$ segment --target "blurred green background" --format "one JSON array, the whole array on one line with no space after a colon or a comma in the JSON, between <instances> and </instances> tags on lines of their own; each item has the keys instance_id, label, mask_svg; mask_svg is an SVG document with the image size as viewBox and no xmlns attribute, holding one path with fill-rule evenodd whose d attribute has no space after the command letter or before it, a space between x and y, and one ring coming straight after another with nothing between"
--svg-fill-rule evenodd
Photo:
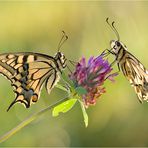
<instances>
[{"instance_id":1,"label":"blurred green background","mask_svg":"<svg viewBox=\"0 0 148 148\"><path fill-rule=\"evenodd\" d=\"M61 1L54 2L50 1L32 1L4 2L0 1L0 53L25 51L38 52L44 53L49 55L53 55L56 53L58 43L61 37L61 31L64 30L69 37L68 41L62 46L62 51L66 56L69 59L76 61L82 56L89 57L93 55L96 56L100 54L103 50L110 47L109 43L111 39L116 39L114 32L107 26L105 19L108 17L116 22L116 26L120 34L121 39L126 45L131 53L132 53L148 68L148 48L147 50L148 44L148 2L144 2L100 1L97 2ZM47 113L37 120L16 134L6 141L0 144L0 146L68 146L66 147L75 146L148 146L148 106L147 102L142 105L139 103L135 93L121 72L113 85L111 82L106 82L107 93L106 93L100 97L96 105L91 107L87 110L89 117L89 125L86 129L83 122L83 117L79 105L77 105L70 111L55 118L51 117L51 112ZM2 135L20 123L24 119L31 114L36 112L66 95L55 87L49 96L43 87L40 99L36 104L31 106L31 108L26 109L20 104L15 105L9 112L5 111L14 98L13 92L9 82L2 76L0 78L0 135ZM114 71L118 71L116 65ZM113 60L113 56L109 59Z\"/></svg>"}]
</instances>

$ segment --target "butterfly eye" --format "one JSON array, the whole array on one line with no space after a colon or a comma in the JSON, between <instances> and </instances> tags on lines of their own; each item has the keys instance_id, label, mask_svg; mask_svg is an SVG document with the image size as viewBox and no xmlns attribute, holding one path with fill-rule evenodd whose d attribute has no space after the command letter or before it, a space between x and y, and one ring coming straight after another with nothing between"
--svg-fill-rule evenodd
<instances>
[{"instance_id":1,"label":"butterfly eye","mask_svg":"<svg viewBox=\"0 0 148 148\"><path fill-rule=\"evenodd\" d=\"M116 44L119 48L121 46L120 42L116 41Z\"/></svg>"}]
</instances>

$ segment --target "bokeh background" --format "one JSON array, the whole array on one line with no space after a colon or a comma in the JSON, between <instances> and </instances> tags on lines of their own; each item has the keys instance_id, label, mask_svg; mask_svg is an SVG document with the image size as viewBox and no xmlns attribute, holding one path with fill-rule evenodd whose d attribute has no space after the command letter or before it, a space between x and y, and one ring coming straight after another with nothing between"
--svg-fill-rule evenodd
<instances>
[{"instance_id":1,"label":"bokeh background","mask_svg":"<svg viewBox=\"0 0 148 148\"><path fill-rule=\"evenodd\" d=\"M148 2L146 1L141 2L104 1L93 2L77 1L9 1L0 1L0 53L11 52L18 52L22 51L39 52L50 55L54 55L56 53L58 43L61 37L61 31L64 30L69 37L68 41L62 46L62 51L66 56L69 59L76 61L81 57L84 56L88 58L93 55L96 56L100 54L103 50L110 47L109 43L111 39L116 39L114 32L109 28L105 21L107 17L116 22L116 26L119 32L121 39L126 45L131 53L132 53L148 68L148 18ZM77 104L72 110L65 114L60 115L59 117L53 118L50 111L17 133L6 141L0 144L0 146L54 146L65 146L69 147L74 146L142 146L148 146L148 106L147 102L142 105L139 103L135 93L121 72L113 85L111 82L106 82L107 93L101 96L96 105L91 107L87 110L89 117L89 126L85 128L81 111L80 106ZM43 87L40 99L36 104L31 106L31 108L26 109L20 104L15 105L9 112L5 111L14 98L13 92L9 82L2 76L0 78L0 135L2 135L17 125L27 117L63 97L66 95L55 87L49 96ZM117 71L117 67L114 65L114 71ZM111 55L110 60L114 59Z\"/></svg>"}]
</instances>

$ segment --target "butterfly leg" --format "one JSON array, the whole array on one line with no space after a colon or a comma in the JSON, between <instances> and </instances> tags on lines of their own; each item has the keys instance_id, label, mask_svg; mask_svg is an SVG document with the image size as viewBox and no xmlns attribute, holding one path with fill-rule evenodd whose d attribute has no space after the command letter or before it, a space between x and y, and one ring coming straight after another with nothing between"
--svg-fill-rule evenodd
<instances>
[{"instance_id":1,"label":"butterfly leg","mask_svg":"<svg viewBox=\"0 0 148 148\"><path fill-rule=\"evenodd\" d=\"M105 79L105 80L109 78L110 77L112 77L118 75L119 71L120 73L120 67L118 62L117 64L118 68L118 71L112 74L108 75ZM116 58L110 65L112 67L115 63L116 61L117 63Z\"/></svg>"},{"instance_id":2,"label":"butterfly leg","mask_svg":"<svg viewBox=\"0 0 148 148\"><path fill-rule=\"evenodd\" d=\"M76 66L77 63L79 63L71 60L68 60L70 64L73 64L71 65Z\"/></svg>"},{"instance_id":3,"label":"butterfly leg","mask_svg":"<svg viewBox=\"0 0 148 148\"><path fill-rule=\"evenodd\" d=\"M72 75L72 71L68 65L67 64L67 68Z\"/></svg>"},{"instance_id":4,"label":"butterfly leg","mask_svg":"<svg viewBox=\"0 0 148 148\"><path fill-rule=\"evenodd\" d=\"M110 54L108 49L106 49L98 56L101 56L105 57L109 55ZM106 53L106 51L107 51L107 52Z\"/></svg>"},{"instance_id":5,"label":"butterfly leg","mask_svg":"<svg viewBox=\"0 0 148 148\"><path fill-rule=\"evenodd\" d=\"M64 86L70 95L71 89L71 88L68 83L65 83L65 87L64 85L63 88Z\"/></svg>"},{"instance_id":6,"label":"butterfly leg","mask_svg":"<svg viewBox=\"0 0 148 148\"><path fill-rule=\"evenodd\" d=\"M116 59L110 64L112 67L115 63L116 61L117 63L118 69L117 73L118 72L120 72L120 66L118 62L117 61L117 59ZM110 53L114 55L116 54L114 53L110 50L107 49L108 53Z\"/></svg>"},{"instance_id":7,"label":"butterfly leg","mask_svg":"<svg viewBox=\"0 0 148 148\"><path fill-rule=\"evenodd\" d=\"M116 72L120 72L120 66L116 59L110 64L111 66L111 67L117 62L118 71Z\"/></svg>"}]
</instances>

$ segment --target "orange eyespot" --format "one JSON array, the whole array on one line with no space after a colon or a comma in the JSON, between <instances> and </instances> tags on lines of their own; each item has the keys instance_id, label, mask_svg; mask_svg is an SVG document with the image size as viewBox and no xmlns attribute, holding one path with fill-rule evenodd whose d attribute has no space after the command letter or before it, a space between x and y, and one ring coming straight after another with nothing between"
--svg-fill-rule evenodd
<instances>
[{"instance_id":1,"label":"orange eyespot","mask_svg":"<svg viewBox=\"0 0 148 148\"><path fill-rule=\"evenodd\" d=\"M38 98L38 96L37 95L33 95L31 98L32 102L37 102Z\"/></svg>"}]
</instances>

